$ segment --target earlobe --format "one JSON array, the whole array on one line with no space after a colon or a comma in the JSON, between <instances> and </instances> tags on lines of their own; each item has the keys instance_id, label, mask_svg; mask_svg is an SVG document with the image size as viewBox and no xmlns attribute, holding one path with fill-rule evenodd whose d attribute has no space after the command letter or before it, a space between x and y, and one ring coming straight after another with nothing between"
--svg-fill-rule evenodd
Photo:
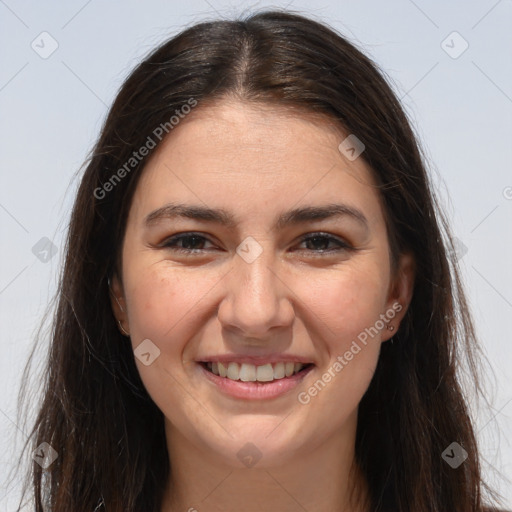
<instances>
[{"instance_id":1,"label":"earlobe","mask_svg":"<svg viewBox=\"0 0 512 512\"><path fill-rule=\"evenodd\" d=\"M387 328L382 331L382 342L390 339L399 329L400 324L405 315L411 301L414 289L415 273L415 262L411 253L403 253L400 257L397 271L390 288L390 292L386 306L385 316L390 319L387 324Z\"/></svg>"}]
</instances>

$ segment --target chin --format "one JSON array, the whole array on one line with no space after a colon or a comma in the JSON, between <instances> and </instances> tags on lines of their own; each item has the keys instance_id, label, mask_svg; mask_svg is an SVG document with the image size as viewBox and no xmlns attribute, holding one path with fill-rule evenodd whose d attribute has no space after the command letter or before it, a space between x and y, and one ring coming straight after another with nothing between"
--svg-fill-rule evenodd
<instances>
[{"instance_id":1,"label":"chin","mask_svg":"<svg viewBox=\"0 0 512 512\"><path fill-rule=\"evenodd\" d=\"M293 428L291 424L284 428L284 424L289 420L262 415L253 417L236 421L236 425L227 426L228 435L223 429L223 441L212 443L212 438L203 439L204 444L209 445L212 452L225 461L226 465L235 468L254 467L260 469L267 469L280 466L290 461L300 450L304 450L305 444L310 444L303 438L304 434L303 429ZM302 434L298 433L302 430Z\"/></svg>"}]
</instances>

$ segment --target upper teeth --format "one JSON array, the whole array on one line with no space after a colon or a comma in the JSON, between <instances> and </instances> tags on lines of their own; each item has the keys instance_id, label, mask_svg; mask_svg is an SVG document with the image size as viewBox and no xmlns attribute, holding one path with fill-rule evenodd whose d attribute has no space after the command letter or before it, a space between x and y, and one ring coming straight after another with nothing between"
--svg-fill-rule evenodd
<instances>
[{"instance_id":1,"label":"upper teeth","mask_svg":"<svg viewBox=\"0 0 512 512\"><path fill-rule=\"evenodd\" d=\"M287 362L286 363L280 362L273 365L269 363L264 365L258 366L252 364L244 363L240 364L235 362L226 363L216 362L208 362L207 367L213 373L222 377L226 377L232 380L251 381L268 382L290 376L302 369L305 365L301 363Z\"/></svg>"}]
</instances>

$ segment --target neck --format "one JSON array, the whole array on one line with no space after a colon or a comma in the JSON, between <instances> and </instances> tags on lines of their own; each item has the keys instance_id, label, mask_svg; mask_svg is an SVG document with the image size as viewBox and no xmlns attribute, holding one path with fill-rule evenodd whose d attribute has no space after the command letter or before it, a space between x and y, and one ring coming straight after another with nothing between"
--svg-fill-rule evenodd
<instances>
[{"instance_id":1,"label":"neck","mask_svg":"<svg viewBox=\"0 0 512 512\"><path fill-rule=\"evenodd\" d=\"M283 463L263 466L259 463L251 468L236 468L223 462L217 454L212 454L198 448L167 423L166 432L171 468L171 479L168 484L161 512L222 512L240 510L247 512L275 511L286 512L300 512L310 510L317 512L364 512L368 509L366 505L367 491L365 480L354 459L355 428L353 438L348 442L347 436L334 437L306 453L296 453Z\"/></svg>"}]
</instances>

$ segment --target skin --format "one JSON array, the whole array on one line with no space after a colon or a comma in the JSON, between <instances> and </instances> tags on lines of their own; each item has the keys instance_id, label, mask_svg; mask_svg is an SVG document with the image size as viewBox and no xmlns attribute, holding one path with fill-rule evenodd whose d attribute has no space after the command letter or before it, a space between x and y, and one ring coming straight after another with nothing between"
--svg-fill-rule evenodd
<instances>
[{"instance_id":1,"label":"skin","mask_svg":"<svg viewBox=\"0 0 512 512\"><path fill-rule=\"evenodd\" d=\"M122 251L122 270L112 281L114 314L130 337L134 350L146 338L159 348L160 354L148 367L135 358L144 385L164 416L172 475L161 512L272 511L363 511L367 488L353 460L358 406L373 376L382 344L395 333L411 299L415 268L409 255L401 255L396 273L392 273L385 219L370 169L361 157L351 162L337 148L347 135L329 119L267 105L226 100L212 105L200 105L176 127L148 161L132 201ZM276 399L253 401L225 396L204 377L196 361L207 355L233 353L256 355L282 352L306 357L316 365L297 388ZM240 224L233 228L194 219L163 219L147 229L143 221L148 214L171 201L225 209L237 216ZM332 379L305 405L298 402L297 393L308 390L349 348L358 335L371 326L397 302L403 307L389 322L395 330L381 329ZM333 203L344 203L360 210L369 222L367 228L348 216L292 225L275 231L271 228L279 214L295 207ZM176 247L194 248L196 254L181 254L161 245L174 234L198 231L206 240L176 242ZM263 253L249 264L235 252L238 246L250 235L260 244ZM301 241L301 236L318 232L343 240L356 249L335 251L337 243ZM252 469L245 466L236 455L250 441L262 457Z\"/></svg>"}]
</instances>

